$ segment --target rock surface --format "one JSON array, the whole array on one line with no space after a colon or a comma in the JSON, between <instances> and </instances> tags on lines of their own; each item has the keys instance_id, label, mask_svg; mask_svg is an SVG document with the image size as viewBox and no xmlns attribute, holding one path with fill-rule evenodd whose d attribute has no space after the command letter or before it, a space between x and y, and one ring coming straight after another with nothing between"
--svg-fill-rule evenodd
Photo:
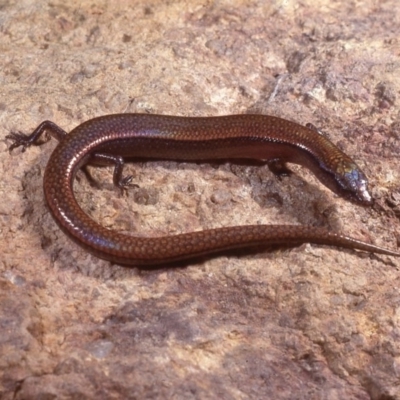
<instances>
[{"instance_id":1,"label":"rock surface","mask_svg":"<svg viewBox=\"0 0 400 400\"><path fill-rule=\"evenodd\" d=\"M92 188L81 174L74 187L82 208L105 226L138 235L161 235L229 225L257 223L307 224L327 227L395 249L400 230L400 182L399 47L400 12L396 0L352 2L308 1L106 1L0 2L0 87L0 163L2 171L0 215L1 243L0 276L0 398L5 399L321 399L400 399L399 375L400 371L400 259L306 244L294 249L274 249L257 254L221 256L180 267L151 270L121 267L92 257L59 232L44 203L42 189L43 172L55 141L21 154L18 149L9 156L5 136L11 131L29 132L46 118L69 130L89 118L109 113L138 112L201 116L256 112L280 116L303 124L310 122L329 133L331 139L356 160L369 177L376 205L366 209L350 204L328 191L306 170L293 166L295 174L279 182L266 167L165 162L139 162L128 167L139 187L122 197L112 188L111 169L91 169L101 189Z\"/></svg>"}]
</instances>

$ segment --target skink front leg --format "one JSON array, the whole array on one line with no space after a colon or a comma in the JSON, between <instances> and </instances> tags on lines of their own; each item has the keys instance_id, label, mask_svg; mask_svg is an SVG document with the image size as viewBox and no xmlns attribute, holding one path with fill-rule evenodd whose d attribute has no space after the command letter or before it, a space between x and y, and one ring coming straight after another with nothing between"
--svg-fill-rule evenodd
<instances>
[{"instance_id":1,"label":"skink front leg","mask_svg":"<svg viewBox=\"0 0 400 400\"><path fill-rule=\"evenodd\" d=\"M314 125L312 123L308 123L305 125L308 129L313 130L321 135L326 137L326 138L330 139L330 135L327 133L318 128Z\"/></svg>"},{"instance_id":2,"label":"skink front leg","mask_svg":"<svg viewBox=\"0 0 400 400\"><path fill-rule=\"evenodd\" d=\"M271 160L270 159L267 163L269 169L280 181L284 177L292 175L292 171L289 169L284 161L278 158L275 159Z\"/></svg>"}]
</instances>

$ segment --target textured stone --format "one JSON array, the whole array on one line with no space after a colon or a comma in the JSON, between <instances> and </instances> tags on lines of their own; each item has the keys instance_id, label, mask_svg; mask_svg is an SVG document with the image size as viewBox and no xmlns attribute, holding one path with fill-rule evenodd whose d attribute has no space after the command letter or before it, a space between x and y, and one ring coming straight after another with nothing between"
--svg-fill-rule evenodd
<instances>
[{"instance_id":1,"label":"textured stone","mask_svg":"<svg viewBox=\"0 0 400 400\"><path fill-rule=\"evenodd\" d=\"M76 194L85 211L108 228L138 235L153 236L231 225L258 223L311 224L325 226L389 247L395 247L400 228L399 93L398 63L400 16L396 0L352 2L310 1L117 1L70 1L34 2L23 0L0 3L0 125L3 138L10 131L30 132L44 119L52 120L68 131L88 118L110 113L143 112L183 115L215 115L256 112L280 116L304 124L311 121L359 163L369 177L376 205L365 210L336 197L303 168L291 167L295 173L279 182L265 166L140 161L127 167L138 187L123 197L113 188L110 168L90 168L98 187L92 187L81 173L75 183ZM2 171L0 215L1 248L0 273L0 399L262 399L400 399L399 260L325 247L304 245L295 249L276 249L250 255L232 254L188 264L151 270L129 269L94 258L72 243L55 225L44 204L42 185L43 172L55 141L9 156L6 141L0 142L0 164Z\"/></svg>"}]
</instances>

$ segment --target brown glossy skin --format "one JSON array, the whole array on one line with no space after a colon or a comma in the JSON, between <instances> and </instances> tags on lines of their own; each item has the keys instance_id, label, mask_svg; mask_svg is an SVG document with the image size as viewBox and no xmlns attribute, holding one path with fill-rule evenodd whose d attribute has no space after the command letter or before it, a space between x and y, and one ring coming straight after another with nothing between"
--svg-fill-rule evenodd
<instances>
[{"instance_id":1,"label":"brown glossy skin","mask_svg":"<svg viewBox=\"0 0 400 400\"><path fill-rule=\"evenodd\" d=\"M68 134L52 122L46 120L29 136L17 133L7 136L14 141L9 150L19 146L25 148L36 142L45 129L60 141L50 158L44 174L44 193L51 212L61 229L78 244L100 258L127 265L154 265L173 262L233 249L275 245L294 245L306 242L332 245L396 256L400 256L397 252L386 249L316 227L291 225L270 225L238 226L153 238L133 237L109 230L98 224L85 214L75 199L73 192L73 182L78 169L87 164L115 164L114 183L122 188L128 185L131 178L121 178L124 157L133 157L181 160L254 159L281 165L286 162L293 162L307 167L329 188L350 200L365 205L371 204L371 197L368 192L366 177L353 161L313 127L305 127L280 118L260 115L235 115L220 117L193 118L142 114L118 114L96 118L83 123Z\"/></svg>"}]
</instances>

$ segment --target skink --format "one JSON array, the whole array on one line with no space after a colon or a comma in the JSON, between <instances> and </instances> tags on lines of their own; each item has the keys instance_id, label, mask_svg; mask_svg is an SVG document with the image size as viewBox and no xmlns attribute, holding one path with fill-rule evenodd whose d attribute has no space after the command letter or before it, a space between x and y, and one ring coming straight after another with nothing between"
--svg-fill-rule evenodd
<instances>
[{"instance_id":1,"label":"skink","mask_svg":"<svg viewBox=\"0 0 400 400\"><path fill-rule=\"evenodd\" d=\"M52 215L59 226L72 240L96 256L117 263L128 265L153 265L169 263L233 249L275 245L295 245L307 242L337 246L396 256L400 253L317 227L296 225L257 225L228 227L153 238L134 237L106 229L91 219L79 206L73 192L73 183L77 171L86 164L105 165L114 165L114 184L123 189L130 184L131 177L121 177L125 157L181 160L256 159L268 162L280 172L285 172L285 162L297 163L310 169L324 185L340 195L359 204L368 205L372 202L368 189L367 178L354 161L311 125L305 127L293 122L276 117L261 115L235 115L216 117L184 117L142 114L115 114L92 119L81 124L68 134L51 121L44 121L30 135L11 133L6 137L13 141L8 150L22 146L23 151L38 140L45 130L60 142L51 155L44 174L44 191L46 200Z\"/></svg>"}]
</instances>

